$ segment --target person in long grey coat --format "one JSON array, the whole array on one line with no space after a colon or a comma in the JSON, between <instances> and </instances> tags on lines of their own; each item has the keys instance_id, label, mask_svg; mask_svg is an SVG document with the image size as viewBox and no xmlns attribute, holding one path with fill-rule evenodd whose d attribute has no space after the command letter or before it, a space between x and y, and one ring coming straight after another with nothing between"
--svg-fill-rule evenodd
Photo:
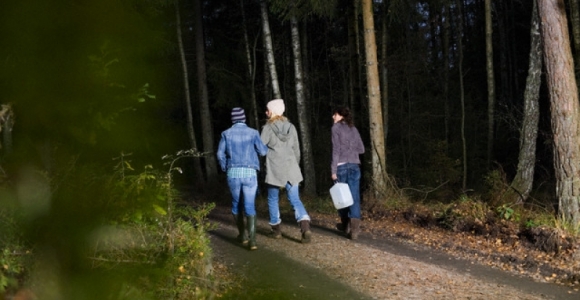
<instances>
[{"instance_id":1,"label":"person in long grey coat","mask_svg":"<svg viewBox=\"0 0 580 300\"><path fill-rule=\"evenodd\" d=\"M281 221L279 209L279 196L280 188L284 187L291 205L294 210L296 221L300 224L302 239L302 243L307 243L311 241L310 218L299 196L299 184L303 179L299 165L300 157L300 147L296 127L283 116L285 109L284 101L281 99L275 99L267 103L267 111L268 121L263 127L261 134L261 140L268 148L268 152L266 156L266 174L265 183L267 184L268 196L268 203L270 219L269 223L272 229L271 237L278 238L282 237L280 227Z\"/></svg>"}]
</instances>

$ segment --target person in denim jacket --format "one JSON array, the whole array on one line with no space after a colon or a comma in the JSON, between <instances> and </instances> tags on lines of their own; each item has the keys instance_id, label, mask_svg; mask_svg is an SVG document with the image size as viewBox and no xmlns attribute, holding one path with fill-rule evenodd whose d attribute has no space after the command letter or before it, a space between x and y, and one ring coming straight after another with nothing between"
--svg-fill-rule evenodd
<instances>
[{"instance_id":1,"label":"person in denim jacket","mask_svg":"<svg viewBox=\"0 0 580 300\"><path fill-rule=\"evenodd\" d=\"M276 238L281 238L281 231L280 227L281 221L279 209L279 193L281 186L286 189L288 199L294 211L296 220L300 225L302 237L302 243L309 243L311 239L310 222L310 218L299 196L299 184L303 179L299 165L300 157L300 146L296 129L293 124L289 122L287 118L283 116L285 106L282 99L275 99L267 103L267 109L266 114L269 118L267 122L263 127L261 134L262 141L268 146L269 150L266 159L266 176L265 181L267 185L268 195L268 203L270 219L269 223L272 228L271 237Z\"/></svg>"},{"instance_id":2,"label":"person in denim jacket","mask_svg":"<svg viewBox=\"0 0 580 300\"><path fill-rule=\"evenodd\" d=\"M331 130L332 134L332 149L331 172L332 180L347 183L351 192L353 199L353 205L337 210L341 219L341 223L337 224L337 228L346 233L347 237L353 239L357 239L360 231L360 221L361 217L360 202L360 180L361 176L359 155L364 153L365 149L359 133L357 129L353 124L352 116L349 109L345 107L340 107L334 110L333 117L334 123Z\"/></svg>"},{"instance_id":3,"label":"person in denim jacket","mask_svg":"<svg viewBox=\"0 0 580 300\"><path fill-rule=\"evenodd\" d=\"M231 118L233 123L232 127L222 132L217 153L217 157L222 171L227 172L227 179L232 197L232 213L239 232L238 239L244 244L249 244L251 250L257 249L255 234L256 215L255 204L255 200L257 192L257 173L260 169L260 163L258 155L263 156L267 155L268 149L261 140L258 131L247 126L245 122L246 119L244 109L237 107L232 109ZM245 210L246 224L244 224L244 218L240 203L240 191L243 195L243 209Z\"/></svg>"}]
</instances>

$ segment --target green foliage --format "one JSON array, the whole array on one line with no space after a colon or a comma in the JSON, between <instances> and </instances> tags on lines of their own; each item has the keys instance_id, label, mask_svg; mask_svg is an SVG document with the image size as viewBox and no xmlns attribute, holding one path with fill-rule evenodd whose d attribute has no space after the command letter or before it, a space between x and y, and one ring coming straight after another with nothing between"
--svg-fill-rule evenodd
<instances>
[{"instance_id":1,"label":"green foliage","mask_svg":"<svg viewBox=\"0 0 580 300\"><path fill-rule=\"evenodd\" d=\"M170 257L166 262L164 268L170 279L161 281L158 290L158 299L209 299L213 292L214 286L212 279L211 251L209 239L206 232L214 228L205 218L214 207L213 203L195 208L189 207L180 209L176 212L176 216L171 233L174 245L169 245Z\"/></svg>"},{"instance_id":2,"label":"green foliage","mask_svg":"<svg viewBox=\"0 0 580 300\"><path fill-rule=\"evenodd\" d=\"M506 204L502 204L502 205L497 207L496 210L500 218L504 219L505 220L510 220L519 221L519 215L513 208Z\"/></svg>"},{"instance_id":3,"label":"green foliage","mask_svg":"<svg viewBox=\"0 0 580 300\"><path fill-rule=\"evenodd\" d=\"M16 216L14 211L3 208L0 211L0 294L4 294L9 289L16 289L24 276L26 271L25 266L30 258L30 248L25 245L24 240L20 233L22 229L21 225L16 220Z\"/></svg>"},{"instance_id":4,"label":"green foliage","mask_svg":"<svg viewBox=\"0 0 580 300\"><path fill-rule=\"evenodd\" d=\"M487 192L485 196L487 198L487 202L491 205L502 205L502 197L505 193L509 186L506 175L502 170L497 169L491 171L486 175L484 176L484 180L486 184L487 188Z\"/></svg>"}]
</instances>

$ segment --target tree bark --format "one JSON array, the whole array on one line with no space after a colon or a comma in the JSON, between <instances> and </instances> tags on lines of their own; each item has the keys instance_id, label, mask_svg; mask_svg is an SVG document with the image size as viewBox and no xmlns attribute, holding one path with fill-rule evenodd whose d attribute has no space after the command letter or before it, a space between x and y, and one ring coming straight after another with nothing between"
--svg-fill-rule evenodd
<instances>
[{"instance_id":1,"label":"tree bark","mask_svg":"<svg viewBox=\"0 0 580 300\"><path fill-rule=\"evenodd\" d=\"M244 6L244 0L240 0L240 7L242 15L243 28L245 49L246 54L246 58L248 66L248 80L250 85L251 103L251 117L252 123L251 125L255 128L259 128L258 113L256 96L255 81L255 72L256 66L255 51L250 51L250 45L248 36L246 20ZM255 43L253 48L251 49L255 49Z\"/></svg>"},{"instance_id":2,"label":"tree bark","mask_svg":"<svg viewBox=\"0 0 580 300\"><path fill-rule=\"evenodd\" d=\"M179 1L175 1L176 17L176 25L178 45L182 67L182 70L184 82L184 92L186 107L187 124L187 128L188 136L191 148L198 151L197 143L195 133L193 122L191 99L190 93L189 78L186 58L185 57L183 42L181 25L181 21L179 5ZM193 157L193 170L196 175L196 177L200 179L200 181L204 181L204 177L202 171L200 159L197 157Z\"/></svg>"},{"instance_id":3,"label":"tree bark","mask_svg":"<svg viewBox=\"0 0 580 300\"><path fill-rule=\"evenodd\" d=\"M291 16L291 30L292 50L294 58L295 83L296 91L296 99L299 127L301 139L304 181L304 192L309 195L313 196L317 196L315 170L313 160L311 140L310 134L309 113L306 107L306 101L304 93L302 58L300 46L300 38L298 26L298 22L295 16Z\"/></svg>"},{"instance_id":4,"label":"tree bark","mask_svg":"<svg viewBox=\"0 0 580 300\"><path fill-rule=\"evenodd\" d=\"M556 178L556 194L559 200L559 215L564 222L568 222L577 227L580 223L580 164L580 151L579 112L578 94L574 72L564 1L560 0L538 0L538 9L541 21L541 30L543 37L543 44L547 83L550 97L551 124L553 136L554 150L554 166Z\"/></svg>"},{"instance_id":5,"label":"tree bark","mask_svg":"<svg viewBox=\"0 0 580 300\"><path fill-rule=\"evenodd\" d=\"M450 66L449 68L450 56L450 21L449 19L451 14L449 12L451 5L449 3L444 5L442 15L444 19L443 24L443 50L442 48L443 55L443 87L444 109L444 118L445 138L445 142L447 149L450 142L450 119L451 117L449 99L449 74Z\"/></svg>"},{"instance_id":6,"label":"tree bark","mask_svg":"<svg viewBox=\"0 0 580 300\"><path fill-rule=\"evenodd\" d=\"M381 48L381 98L383 114L384 145L388 144L387 143L389 120L388 113L389 113L388 90L388 74L387 57L388 35L387 28L388 8L387 1L383 1L382 6L382 16L381 41L382 39ZM386 146L385 147L385 153L384 155L386 160L387 155Z\"/></svg>"},{"instance_id":7,"label":"tree bark","mask_svg":"<svg viewBox=\"0 0 580 300\"><path fill-rule=\"evenodd\" d=\"M531 38L528 73L524 98L524 112L520 135L520 141L519 156L517 172L504 199L509 203L523 203L528 197L533 185L534 171L536 156L536 148L539 117L539 94L541 81L542 65L542 46L539 25L539 19L536 1L534 1L532 15L530 34Z\"/></svg>"},{"instance_id":8,"label":"tree bark","mask_svg":"<svg viewBox=\"0 0 580 300\"><path fill-rule=\"evenodd\" d=\"M217 179L217 165L214 150L213 128L211 114L209 107L208 91L207 84L205 60L205 43L203 33L203 18L201 0L195 0L194 4L195 18L195 34L196 44L195 42L198 89L201 119L203 144L203 151L207 153L204 158L205 162L205 169L208 181L211 182Z\"/></svg>"},{"instance_id":9,"label":"tree bark","mask_svg":"<svg viewBox=\"0 0 580 300\"><path fill-rule=\"evenodd\" d=\"M489 168L493 159L494 129L495 123L494 125L495 91L495 84L493 64L493 53L492 30L492 7L491 0L485 0L486 43L486 65L487 73L488 95L488 125L487 148L487 165Z\"/></svg>"},{"instance_id":10,"label":"tree bark","mask_svg":"<svg viewBox=\"0 0 580 300\"><path fill-rule=\"evenodd\" d=\"M367 86L369 109L369 123L371 144L372 168L372 189L376 194L380 192L386 192L386 178L387 174L386 169L384 136L383 129L383 120L381 102L381 96L378 72L377 53L376 46L372 0L362 0L362 7L364 34L365 53L367 74Z\"/></svg>"},{"instance_id":11,"label":"tree bark","mask_svg":"<svg viewBox=\"0 0 580 300\"><path fill-rule=\"evenodd\" d=\"M268 9L267 4L265 0L261 0L260 2L262 22L263 32L263 40L264 46L267 62L274 98L278 99L282 98L281 96L278 79L276 68L271 35L269 23L268 13Z\"/></svg>"},{"instance_id":12,"label":"tree bark","mask_svg":"<svg viewBox=\"0 0 580 300\"><path fill-rule=\"evenodd\" d=\"M464 90L463 69L463 36L464 32L463 27L463 0L456 0L458 9L458 20L457 24L458 28L457 36L458 42L458 65L459 77L460 91L461 113L461 125L460 123L461 131L462 146L463 166L463 170L462 189L466 191L467 179L467 172L468 168L467 163L467 150L465 132L465 94Z\"/></svg>"}]
</instances>

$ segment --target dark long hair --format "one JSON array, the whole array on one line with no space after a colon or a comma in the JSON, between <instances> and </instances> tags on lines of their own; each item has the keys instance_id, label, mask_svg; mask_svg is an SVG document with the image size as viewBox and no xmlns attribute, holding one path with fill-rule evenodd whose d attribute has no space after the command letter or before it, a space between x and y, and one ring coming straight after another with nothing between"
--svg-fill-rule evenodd
<instances>
[{"instance_id":1,"label":"dark long hair","mask_svg":"<svg viewBox=\"0 0 580 300\"><path fill-rule=\"evenodd\" d=\"M349 108L342 106L335 108L333 114L338 114L344 118L340 121L346 123L349 127L353 127L354 125L353 119L350 111Z\"/></svg>"}]
</instances>

